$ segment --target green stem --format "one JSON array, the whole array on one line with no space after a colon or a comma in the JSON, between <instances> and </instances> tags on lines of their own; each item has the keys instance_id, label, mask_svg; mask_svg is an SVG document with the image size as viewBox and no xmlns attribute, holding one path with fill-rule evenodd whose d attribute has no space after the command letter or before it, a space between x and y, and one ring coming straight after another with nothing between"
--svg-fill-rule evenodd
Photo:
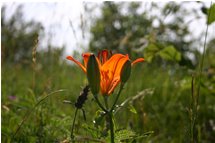
<instances>
[{"instance_id":1,"label":"green stem","mask_svg":"<svg viewBox=\"0 0 215 143\"><path fill-rule=\"evenodd\" d=\"M108 96L106 95L102 96L104 97L104 100L106 108L107 110L109 108L108 103Z\"/></svg>"},{"instance_id":2,"label":"green stem","mask_svg":"<svg viewBox=\"0 0 215 143\"><path fill-rule=\"evenodd\" d=\"M114 132L113 117L113 111L118 100L124 85L123 82L120 86L120 88L116 98L112 106L108 112L109 119L110 129L111 139L111 143L114 143Z\"/></svg>"},{"instance_id":3,"label":"green stem","mask_svg":"<svg viewBox=\"0 0 215 143\"><path fill-rule=\"evenodd\" d=\"M209 24L207 23L206 31L205 36L203 48L203 52L201 62L199 68L199 74L198 85L196 102L196 103L198 107L199 97L200 91L200 87L202 75L203 67L204 59L206 52L206 44L207 40L208 30ZM211 0L210 9L209 10L207 22L208 22L208 20L211 14L212 1Z\"/></svg>"},{"instance_id":4,"label":"green stem","mask_svg":"<svg viewBox=\"0 0 215 143\"><path fill-rule=\"evenodd\" d=\"M201 61L200 62L198 74L199 73L197 80L198 78L197 87L197 91L195 99L192 97L193 98L192 101L193 99L192 103L193 101L192 105L193 104L191 120L192 120L191 123L191 142L195 143L195 138L197 142L199 140L195 137L194 136L194 132L196 123L198 116L198 109L199 101L201 81L203 68L205 53L206 55L206 43L208 34L208 30L209 24L207 23L206 31L205 36L203 48L203 52ZM210 17L212 6L212 2L211 0L210 8L208 13L208 17L207 22ZM192 91L193 92L192 95L193 97L194 96L194 92Z\"/></svg>"},{"instance_id":5,"label":"green stem","mask_svg":"<svg viewBox=\"0 0 215 143\"><path fill-rule=\"evenodd\" d=\"M111 108L110 109L109 111L108 102L106 97L105 95L104 99L106 110L104 107L100 102L97 96L98 95L94 95L94 97L97 103L102 110L106 113L107 113L109 120L108 120L110 128L111 142L112 143L114 143L114 132L113 117L113 111L118 100L124 85L123 82L120 86L120 88L116 98Z\"/></svg>"},{"instance_id":6,"label":"green stem","mask_svg":"<svg viewBox=\"0 0 215 143\"><path fill-rule=\"evenodd\" d=\"M192 98L191 103L190 118L190 122L191 120L190 125L190 131L191 135L190 133L191 137L191 141L190 139L191 143L194 143L194 137L193 133L194 127L194 114L193 116L194 112L195 105L195 101L194 96L195 98L194 91L194 78L192 75L191 89L191 96Z\"/></svg>"},{"instance_id":7,"label":"green stem","mask_svg":"<svg viewBox=\"0 0 215 143\"><path fill-rule=\"evenodd\" d=\"M108 112L109 117L110 129L111 139L111 143L114 143L114 129L113 120L112 111Z\"/></svg>"},{"instance_id":8,"label":"green stem","mask_svg":"<svg viewBox=\"0 0 215 143\"><path fill-rule=\"evenodd\" d=\"M78 108L76 108L75 113L75 115L73 121L71 132L71 140L75 139L74 138L73 132L74 132L75 121L76 119Z\"/></svg>"},{"instance_id":9,"label":"green stem","mask_svg":"<svg viewBox=\"0 0 215 143\"><path fill-rule=\"evenodd\" d=\"M120 86L120 88L116 98L110 110L111 113L114 109L117 102L119 98L119 94L120 95L124 85L123 82Z\"/></svg>"},{"instance_id":10,"label":"green stem","mask_svg":"<svg viewBox=\"0 0 215 143\"><path fill-rule=\"evenodd\" d=\"M98 95L94 95L94 97L97 103L102 110L107 113L108 111L108 110L104 108L102 104L100 102L97 96Z\"/></svg>"}]
</instances>

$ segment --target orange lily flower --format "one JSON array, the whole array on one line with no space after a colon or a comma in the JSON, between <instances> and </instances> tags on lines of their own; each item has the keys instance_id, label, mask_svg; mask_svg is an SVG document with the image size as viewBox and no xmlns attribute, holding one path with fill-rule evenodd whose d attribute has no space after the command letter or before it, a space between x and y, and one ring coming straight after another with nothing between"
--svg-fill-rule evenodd
<instances>
[{"instance_id":1,"label":"orange lily flower","mask_svg":"<svg viewBox=\"0 0 215 143\"><path fill-rule=\"evenodd\" d=\"M128 55L118 54L116 54L112 55L111 52L109 56L108 50L101 50L103 51L99 52L97 59L96 57L99 67L101 79L100 77L100 88L102 95L109 95L113 92L116 87L120 82L120 74L124 64L126 63L126 61L130 60ZM67 56L67 59L72 61L79 65L82 70L86 73L86 68L89 57L92 54L90 53L83 53L82 56L84 60L84 65L83 65L72 57L71 56ZM144 60L143 58L139 58L137 59L131 63L132 66L137 63L139 62L143 62Z\"/></svg>"}]
</instances>

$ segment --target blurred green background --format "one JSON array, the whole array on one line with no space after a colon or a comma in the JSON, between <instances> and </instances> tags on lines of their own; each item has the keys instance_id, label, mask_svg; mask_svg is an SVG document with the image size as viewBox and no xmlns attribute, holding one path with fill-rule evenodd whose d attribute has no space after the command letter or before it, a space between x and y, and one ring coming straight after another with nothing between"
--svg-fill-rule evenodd
<instances>
[{"instance_id":1,"label":"blurred green background","mask_svg":"<svg viewBox=\"0 0 215 143\"><path fill-rule=\"evenodd\" d=\"M149 132L153 133L141 139L136 139L136 142L148 142L165 143L192 142L191 122L192 96L191 84L193 75L194 79L194 91L193 95L196 96L198 91L197 80L199 76L199 66L203 56L203 47L206 27L208 23L209 31L213 33L214 29L211 28L215 19L215 6L213 3L210 17L208 17L209 7L202 2L190 2L178 3L174 2L162 3L163 7L159 7L160 3L114 2L103 2L98 6L101 12L99 16L93 18L94 9L97 4L89 3L84 4L86 13L85 20L92 23L89 27L90 36L88 46L83 48L85 52L90 51L96 53L103 49L108 49L115 53L129 54L131 59L135 59L139 57L144 57L146 61L135 66L132 70L131 76L122 93L119 100L119 104L128 99L129 99L119 112L116 113L115 119L117 129L128 129L133 131L140 135ZM38 50L37 37L44 29L42 23L35 21L25 21L23 18L22 7L18 7L15 13L8 19L5 12L6 6L1 6L1 120L1 142L65 142L69 140L71 127L75 108L72 104L66 104L62 101L67 100L74 104L82 89L87 84L85 74L75 65L69 63L65 58L68 53L65 53L65 47L60 47L50 44L43 49ZM200 85L200 92L197 118L195 124L193 133L194 137L194 142L209 143L215 142L215 35L213 34L207 40ZM77 118L75 134L99 138L99 135L94 132L99 129L93 125L93 121L97 116L93 114L98 110L91 93L84 107L86 114L86 122L80 111ZM196 32L189 30L190 23L199 19L203 19L206 25L202 25L204 32L197 39L191 35ZM81 59L81 54L79 49L75 49L72 54L76 58ZM190 5L195 4L198 8L185 8L186 4ZM14 135L22 121L24 122L14 137ZM38 102L48 95L48 97L35 107ZM186 20L195 13L195 17L188 21ZM83 36L86 30L80 25ZM148 8L144 11L144 6Z\"/></svg>"}]
</instances>

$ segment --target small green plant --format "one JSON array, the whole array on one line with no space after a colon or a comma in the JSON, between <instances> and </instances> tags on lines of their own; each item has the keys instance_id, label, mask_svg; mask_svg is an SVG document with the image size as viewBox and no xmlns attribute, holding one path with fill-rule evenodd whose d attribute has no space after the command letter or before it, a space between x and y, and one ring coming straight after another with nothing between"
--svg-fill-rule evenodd
<instances>
[{"instance_id":1,"label":"small green plant","mask_svg":"<svg viewBox=\"0 0 215 143\"><path fill-rule=\"evenodd\" d=\"M208 34L208 30L209 24L210 24L215 21L215 4L212 5L212 0L210 6L210 7L207 11L207 26L205 35L204 39L203 52L200 62L199 67L197 73L198 74L194 76L194 75L192 76L191 87L191 103L189 112L190 116L190 141L191 143L200 142L200 130L197 126L199 125L197 124L198 118L198 112L200 107L199 106L200 94L200 90L202 82L202 77L204 60L206 52L206 43Z\"/></svg>"}]
</instances>

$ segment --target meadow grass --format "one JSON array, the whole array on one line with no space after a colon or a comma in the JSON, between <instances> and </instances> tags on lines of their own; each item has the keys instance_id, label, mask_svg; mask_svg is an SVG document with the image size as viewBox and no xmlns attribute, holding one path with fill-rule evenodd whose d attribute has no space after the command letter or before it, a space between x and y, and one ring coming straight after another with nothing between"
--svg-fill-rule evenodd
<instances>
[{"instance_id":1,"label":"meadow grass","mask_svg":"<svg viewBox=\"0 0 215 143\"><path fill-rule=\"evenodd\" d=\"M12 141L19 142L58 142L70 139L70 135L71 127L75 109L74 105L62 103L65 99L74 103L83 87L86 85L86 76L80 69L75 66L69 65L64 62L60 64L50 65L38 65L35 75L35 85L33 89L32 84L32 66L23 67L20 65L13 66L7 65L3 65L2 72L2 142L10 142L17 128L29 110L33 110L23 124ZM190 138L190 120L189 111L191 99L191 82L192 78L190 72L185 67L173 66L160 67L152 64L145 63L145 64L134 67L130 79L123 90L118 102L118 106L127 99L131 99L124 106L120 108L121 111L116 113L115 118L116 130L125 129L131 129L140 135L149 132L154 131L150 135L140 139L138 142L187 142ZM214 132L210 123L215 117L215 112L214 105L215 99L207 91L203 89L199 100L198 121L196 125L199 137L201 142L209 142L214 141ZM84 108L86 115L86 121L84 120L82 112L78 112L77 120L74 131L76 135L92 136L98 138L99 134L93 125L93 121L98 108L91 94L90 94ZM61 90L63 91L51 95L37 106L33 111L34 105L44 97L50 93ZM148 88L152 92L140 93ZM115 97L113 95L110 100L113 101ZM136 98L130 98L136 96Z\"/></svg>"}]
</instances>

